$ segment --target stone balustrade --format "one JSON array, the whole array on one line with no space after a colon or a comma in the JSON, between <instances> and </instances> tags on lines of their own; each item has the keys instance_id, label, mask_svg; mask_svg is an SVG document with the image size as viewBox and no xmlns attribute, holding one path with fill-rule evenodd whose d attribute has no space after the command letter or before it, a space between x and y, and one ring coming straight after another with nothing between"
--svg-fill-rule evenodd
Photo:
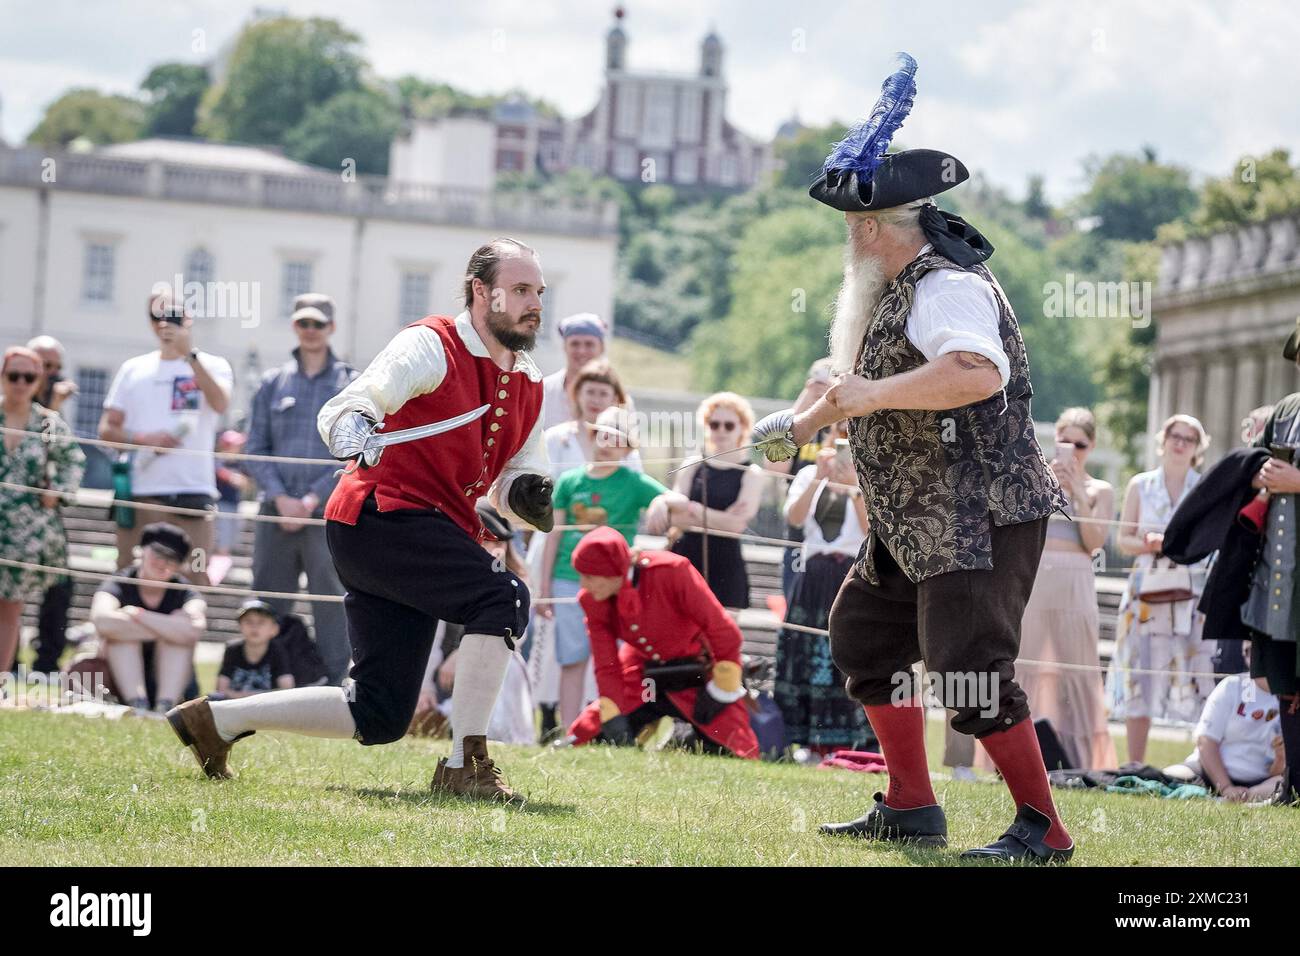
<instances>
[{"instance_id":1,"label":"stone balustrade","mask_svg":"<svg viewBox=\"0 0 1300 956\"><path fill-rule=\"evenodd\" d=\"M583 236L603 236L617 234L618 210L615 202L556 201L521 192L500 193L395 182L382 176L356 176L351 182L333 173L292 175L71 153L50 153L28 148L0 148L0 185L131 195L156 199L211 203L467 226L494 230L533 229Z\"/></svg>"}]
</instances>

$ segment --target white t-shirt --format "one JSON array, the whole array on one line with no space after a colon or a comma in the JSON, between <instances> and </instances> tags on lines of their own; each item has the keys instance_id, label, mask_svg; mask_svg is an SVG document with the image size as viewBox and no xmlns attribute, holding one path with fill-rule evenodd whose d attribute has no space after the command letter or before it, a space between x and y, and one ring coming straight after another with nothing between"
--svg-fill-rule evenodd
<instances>
[{"instance_id":1,"label":"white t-shirt","mask_svg":"<svg viewBox=\"0 0 1300 956\"><path fill-rule=\"evenodd\" d=\"M128 360L120 367L108 391L104 404L105 409L116 409L124 412L126 429L130 432L169 431L180 440L179 447L204 452L200 454L168 454L163 450L144 449L136 452L132 475L132 494L142 496L158 496L178 494L216 494L214 447L220 416L207 401L200 390L189 362L184 359L162 360L160 352L154 351ZM200 351L198 359L211 376L228 391L233 387L233 369L224 358Z\"/></svg>"},{"instance_id":2,"label":"white t-shirt","mask_svg":"<svg viewBox=\"0 0 1300 956\"><path fill-rule=\"evenodd\" d=\"M1274 759L1273 739L1280 735L1279 702L1275 695L1258 687L1248 674L1240 674L1226 678L1215 687L1206 702L1193 734L1194 738L1204 736L1218 741L1224 767L1233 780L1253 783L1264 779ZM1199 758L1194 750L1184 763L1201 773Z\"/></svg>"},{"instance_id":3,"label":"white t-shirt","mask_svg":"<svg viewBox=\"0 0 1300 956\"><path fill-rule=\"evenodd\" d=\"M923 275L916 285L916 296L904 329L909 340L930 362L949 352L965 351L983 355L996 365L1004 388L1009 378L1009 360L1002 345L1000 330L1000 312L993 286L975 273L946 269L934 269Z\"/></svg>"},{"instance_id":4,"label":"white t-shirt","mask_svg":"<svg viewBox=\"0 0 1300 956\"><path fill-rule=\"evenodd\" d=\"M817 504L825 488L821 487L816 491L802 527L804 538L802 553L805 561L818 554L829 553L856 555L866 535L859 521L855 504L852 500L846 502L845 517L839 532L833 539L827 540L815 516ZM816 464L803 467L791 482L783 512L788 515L791 503L795 501L816 481Z\"/></svg>"}]
</instances>

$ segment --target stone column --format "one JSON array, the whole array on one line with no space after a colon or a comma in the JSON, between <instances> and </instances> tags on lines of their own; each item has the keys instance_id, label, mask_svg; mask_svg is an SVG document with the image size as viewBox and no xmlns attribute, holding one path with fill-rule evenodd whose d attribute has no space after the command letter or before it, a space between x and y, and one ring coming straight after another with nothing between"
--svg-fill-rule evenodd
<instances>
[{"instance_id":1,"label":"stone column","mask_svg":"<svg viewBox=\"0 0 1300 956\"><path fill-rule=\"evenodd\" d=\"M1181 368L1178 379L1178 387L1170 414L1190 414L1199 418L1198 411L1200 407L1205 373L1204 363L1193 358Z\"/></svg>"},{"instance_id":2,"label":"stone column","mask_svg":"<svg viewBox=\"0 0 1300 956\"><path fill-rule=\"evenodd\" d=\"M1213 358L1208 365L1205 388L1200 397L1199 406L1202 412L1198 417L1210 435L1211 445L1206 456L1206 465L1211 464L1221 458L1226 450L1238 443L1238 431L1235 426L1239 419L1234 417L1233 385L1232 376L1234 365L1229 357Z\"/></svg>"},{"instance_id":3,"label":"stone column","mask_svg":"<svg viewBox=\"0 0 1300 956\"><path fill-rule=\"evenodd\" d=\"M1262 356L1256 351L1248 350L1238 354L1236 358L1236 370L1235 393L1232 405L1235 410L1235 422L1240 423L1251 410L1271 399L1261 395L1263 382L1263 365ZM1234 444L1239 438L1239 431L1234 435Z\"/></svg>"},{"instance_id":4,"label":"stone column","mask_svg":"<svg viewBox=\"0 0 1300 956\"><path fill-rule=\"evenodd\" d=\"M1281 355L1281 348L1265 353L1264 364L1264 379L1265 383L1264 400L1275 405L1282 398L1293 391L1293 385L1295 365L1287 362Z\"/></svg>"}]
</instances>

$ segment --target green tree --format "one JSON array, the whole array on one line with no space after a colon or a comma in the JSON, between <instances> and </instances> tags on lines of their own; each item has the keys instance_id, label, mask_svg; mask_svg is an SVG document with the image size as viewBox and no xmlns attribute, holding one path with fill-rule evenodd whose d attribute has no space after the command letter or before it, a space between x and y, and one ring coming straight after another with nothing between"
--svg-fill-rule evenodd
<instances>
[{"instance_id":1,"label":"green tree","mask_svg":"<svg viewBox=\"0 0 1300 956\"><path fill-rule=\"evenodd\" d=\"M104 94L89 88L70 89L48 106L42 119L29 135L27 142L50 149L63 148L76 139L85 139L97 145L116 143L137 139L144 125L145 107L139 101L125 96Z\"/></svg>"},{"instance_id":2,"label":"green tree","mask_svg":"<svg viewBox=\"0 0 1300 956\"><path fill-rule=\"evenodd\" d=\"M284 143L287 154L293 158L327 168L338 169L349 159L353 160L358 173L383 174L388 170L389 146L400 123L397 106L384 94L369 90L356 90L341 93L319 106L311 107L301 122L285 136Z\"/></svg>"},{"instance_id":3,"label":"green tree","mask_svg":"<svg viewBox=\"0 0 1300 956\"><path fill-rule=\"evenodd\" d=\"M360 37L334 20L321 18L301 19L283 17L254 22L243 29L229 58L225 82L209 88L200 107L199 131L215 139L264 144L283 144L285 136L303 120L311 106L323 104L339 93L361 89L361 77L367 65L359 51Z\"/></svg>"},{"instance_id":4,"label":"green tree","mask_svg":"<svg viewBox=\"0 0 1300 956\"><path fill-rule=\"evenodd\" d=\"M831 211L807 202L800 207L779 210L759 218L745 229L732 258L731 308L723 319L699 325L690 341L689 350L697 384L704 389L730 388L748 395L793 398L798 392L811 362L825 355L830 309L842 275L843 222Z\"/></svg>"},{"instance_id":5,"label":"green tree","mask_svg":"<svg viewBox=\"0 0 1300 956\"><path fill-rule=\"evenodd\" d=\"M1085 161L1085 172L1090 182L1089 189L1076 201L1080 215L1099 217L1098 233L1102 238L1141 242L1154 239L1159 225L1188 215L1195 208L1197 197L1191 186L1189 172L1183 168L1158 162L1154 150L1147 146L1140 156L1114 154L1104 159L1092 157Z\"/></svg>"},{"instance_id":6,"label":"green tree","mask_svg":"<svg viewBox=\"0 0 1300 956\"><path fill-rule=\"evenodd\" d=\"M147 106L143 134L147 136L162 135L191 136L194 132L199 104L209 84L206 67L181 63L165 63L154 67L141 83L141 90L146 94Z\"/></svg>"},{"instance_id":7,"label":"green tree","mask_svg":"<svg viewBox=\"0 0 1300 956\"><path fill-rule=\"evenodd\" d=\"M801 130L793 139L780 141L774 145L779 170L775 175L775 185L798 189L807 190L814 180L833 144L843 138L846 128L843 124L834 123L823 127L811 127Z\"/></svg>"},{"instance_id":8,"label":"green tree","mask_svg":"<svg viewBox=\"0 0 1300 956\"><path fill-rule=\"evenodd\" d=\"M1292 166L1287 149L1276 149L1261 157L1242 156L1232 174L1206 183L1202 191L1200 205L1192 217L1192 222L1197 232L1208 233L1231 227L1264 220L1300 209L1300 167Z\"/></svg>"}]
</instances>

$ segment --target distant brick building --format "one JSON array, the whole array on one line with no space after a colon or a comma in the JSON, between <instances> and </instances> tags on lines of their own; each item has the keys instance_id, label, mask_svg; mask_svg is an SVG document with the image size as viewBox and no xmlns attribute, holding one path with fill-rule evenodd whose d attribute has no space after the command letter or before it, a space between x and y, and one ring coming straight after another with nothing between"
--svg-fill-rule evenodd
<instances>
[{"instance_id":1,"label":"distant brick building","mask_svg":"<svg viewBox=\"0 0 1300 956\"><path fill-rule=\"evenodd\" d=\"M606 36L604 83L597 105L582 117L571 120L543 114L522 100L507 100L486 113L415 121L394 141L389 175L403 181L488 189L498 173L538 171L551 174L581 167L627 182L657 182L683 186L703 185L739 189L751 188L772 168L772 145L749 137L726 120L727 87L722 72L723 46L713 31L701 41L698 71L690 74L627 69L628 40L620 7Z\"/></svg>"}]
</instances>

